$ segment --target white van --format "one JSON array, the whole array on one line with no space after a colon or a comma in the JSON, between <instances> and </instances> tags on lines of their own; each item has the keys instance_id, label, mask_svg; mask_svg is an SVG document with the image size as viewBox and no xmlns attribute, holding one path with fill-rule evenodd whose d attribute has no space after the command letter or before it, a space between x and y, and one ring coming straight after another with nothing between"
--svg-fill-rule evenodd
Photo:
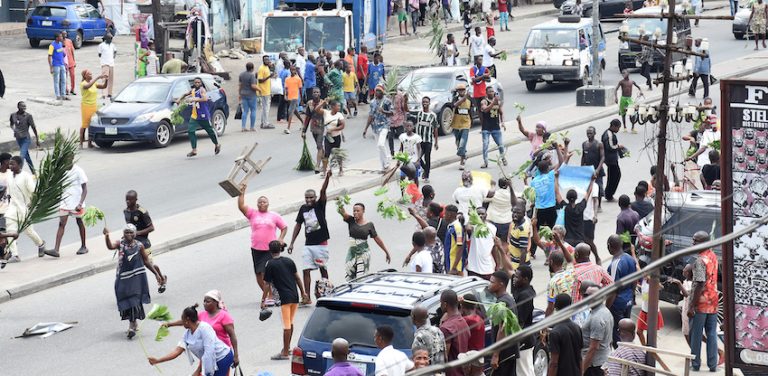
<instances>
[{"instance_id":1,"label":"white van","mask_svg":"<svg viewBox=\"0 0 768 376\"><path fill-rule=\"evenodd\" d=\"M574 82L584 85L589 84L592 60L591 48L593 25L592 20L575 16L561 16L557 19L537 25L531 28L521 52L521 65L519 69L519 75L529 91L534 91L538 82ZM598 45L598 50L601 69L605 68L604 52L606 47L605 38L601 26L599 26L600 34Z\"/></svg>"}]
</instances>

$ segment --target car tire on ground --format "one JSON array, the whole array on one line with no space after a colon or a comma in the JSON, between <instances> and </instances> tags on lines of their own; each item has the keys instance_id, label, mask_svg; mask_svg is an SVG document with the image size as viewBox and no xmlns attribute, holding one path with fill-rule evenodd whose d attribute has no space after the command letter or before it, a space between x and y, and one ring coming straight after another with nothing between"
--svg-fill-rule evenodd
<instances>
[{"instance_id":1,"label":"car tire on ground","mask_svg":"<svg viewBox=\"0 0 768 376\"><path fill-rule=\"evenodd\" d=\"M30 47L33 48L38 48L40 44L41 41L39 39L35 39L31 38L29 40Z\"/></svg>"},{"instance_id":2,"label":"car tire on ground","mask_svg":"<svg viewBox=\"0 0 768 376\"><path fill-rule=\"evenodd\" d=\"M98 140L93 142L100 148L105 149L113 147L114 141L110 141Z\"/></svg>"},{"instance_id":3,"label":"car tire on ground","mask_svg":"<svg viewBox=\"0 0 768 376\"><path fill-rule=\"evenodd\" d=\"M533 350L533 370L535 376L546 376L548 371L549 358L549 354L545 346L544 347L541 343L537 343Z\"/></svg>"},{"instance_id":4,"label":"car tire on ground","mask_svg":"<svg viewBox=\"0 0 768 376\"><path fill-rule=\"evenodd\" d=\"M439 119L440 126L439 131L440 135L444 135L451 134L452 130L451 125L454 113L452 107L444 106L440 112Z\"/></svg>"},{"instance_id":5,"label":"car tire on ground","mask_svg":"<svg viewBox=\"0 0 768 376\"><path fill-rule=\"evenodd\" d=\"M169 122L164 120L157 125L155 136L151 143L158 148L163 148L169 145L173 137L173 128Z\"/></svg>"},{"instance_id":6,"label":"car tire on ground","mask_svg":"<svg viewBox=\"0 0 768 376\"><path fill-rule=\"evenodd\" d=\"M221 137L224 133L226 128L227 119L222 110L215 110L212 116L212 124L211 124L213 128L216 133L217 137Z\"/></svg>"},{"instance_id":7,"label":"car tire on ground","mask_svg":"<svg viewBox=\"0 0 768 376\"><path fill-rule=\"evenodd\" d=\"M589 69L586 66L583 71L581 80L579 82L579 86L585 86L589 85L590 77Z\"/></svg>"},{"instance_id":8,"label":"car tire on ground","mask_svg":"<svg viewBox=\"0 0 768 376\"><path fill-rule=\"evenodd\" d=\"M744 39L744 33L738 33L734 32L733 34L735 39L740 40Z\"/></svg>"},{"instance_id":9,"label":"car tire on ground","mask_svg":"<svg viewBox=\"0 0 768 376\"><path fill-rule=\"evenodd\" d=\"M76 33L73 43L74 48L77 49L81 48L83 43L83 35L82 31L78 30Z\"/></svg>"},{"instance_id":10,"label":"car tire on ground","mask_svg":"<svg viewBox=\"0 0 768 376\"><path fill-rule=\"evenodd\" d=\"M537 81L533 80L528 80L524 82L528 91L531 92L535 91L536 85L537 85Z\"/></svg>"}]
</instances>

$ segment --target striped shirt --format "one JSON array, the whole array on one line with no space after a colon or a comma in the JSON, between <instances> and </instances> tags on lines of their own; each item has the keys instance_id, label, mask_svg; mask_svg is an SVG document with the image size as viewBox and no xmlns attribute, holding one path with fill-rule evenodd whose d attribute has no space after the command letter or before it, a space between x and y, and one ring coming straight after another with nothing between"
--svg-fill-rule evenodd
<instances>
[{"instance_id":1,"label":"striped shirt","mask_svg":"<svg viewBox=\"0 0 768 376\"><path fill-rule=\"evenodd\" d=\"M434 131L438 126L437 118L435 113L431 111L425 112L422 110L417 113L416 133L422 138L422 142L427 143L434 143Z\"/></svg>"},{"instance_id":2,"label":"striped shirt","mask_svg":"<svg viewBox=\"0 0 768 376\"><path fill-rule=\"evenodd\" d=\"M609 355L613 357L641 364L645 364L645 353L641 350L623 346L620 346ZM602 369L606 372L606 376L622 376L622 364L609 360L603 364ZM638 368L630 366L628 370L628 376L641 376L644 372Z\"/></svg>"},{"instance_id":3,"label":"striped shirt","mask_svg":"<svg viewBox=\"0 0 768 376\"><path fill-rule=\"evenodd\" d=\"M580 291L581 286L584 281L591 281L600 287L604 287L613 283L613 279L602 266L590 262L577 263L574 268L574 282L572 288L572 301L575 303L581 301L583 297Z\"/></svg>"},{"instance_id":4,"label":"striped shirt","mask_svg":"<svg viewBox=\"0 0 768 376\"><path fill-rule=\"evenodd\" d=\"M514 268L516 269L519 264L528 264L529 248L529 241L531 234L531 220L524 216L522 224L518 224L514 222L510 223L509 236L509 244L508 251Z\"/></svg>"}]
</instances>

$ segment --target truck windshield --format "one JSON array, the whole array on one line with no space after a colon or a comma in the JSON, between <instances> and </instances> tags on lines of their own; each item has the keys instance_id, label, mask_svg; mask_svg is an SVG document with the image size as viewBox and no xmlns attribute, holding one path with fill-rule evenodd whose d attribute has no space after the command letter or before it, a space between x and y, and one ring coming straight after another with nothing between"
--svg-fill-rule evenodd
<instances>
[{"instance_id":1,"label":"truck windshield","mask_svg":"<svg viewBox=\"0 0 768 376\"><path fill-rule=\"evenodd\" d=\"M525 48L577 48L577 33L575 29L564 30L550 29L533 29L530 33L526 42Z\"/></svg>"},{"instance_id":2,"label":"truck windshield","mask_svg":"<svg viewBox=\"0 0 768 376\"><path fill-rule=\"evenodd\" d=\"M650 35L654 33L657 28L658 28L662 31L662 35L666 35L667 25L667 21L658 19L649 19L633 18L628 20L629 30L629 35L634 36L640 35L639 30L642 26L644 33Z\"/></svg>"},{"instance_id":3,"label":"truck windshield","mask_svg":"<svg viewBox=\"0 0 768 376\"><path fill-rule=\"evenodd\" d=\"M304 45L304 23L302 17L269 17L265 19L265 33L264 37L265 43L265 52L296 52L300 46Z\"/></svg>"},{"instance_id":4,"label":"truck windshield","mask_svg":"<svg viewBox=\"0 0 768 376\"><path fill-rule=\"evenodd\" d=\"M343 17L327 16L314 16L312 17L307 17L307 40L306 49L314 51L323 48L333 51L346 50L345 41L345 20Z\"/></svg>"}]
</instances>

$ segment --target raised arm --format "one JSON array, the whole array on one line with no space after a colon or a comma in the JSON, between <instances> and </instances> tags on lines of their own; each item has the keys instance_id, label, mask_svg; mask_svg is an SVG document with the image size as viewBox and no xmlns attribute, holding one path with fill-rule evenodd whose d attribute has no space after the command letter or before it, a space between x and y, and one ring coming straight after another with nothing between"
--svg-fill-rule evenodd
<instances>
[{"instance_id":1,"label":"raised arm","mask_svg":"<svg viewBox=\"0 0 768 376\"><path fill-rule=\"evenodd\" d=\"M323 184L320 191L320 195L318 199L320 201L326 201L327 197L327 190L329 183L330 177L331 179L332 174L331 170L326 171L326 176Z\"/></svg>"},{"instance_id":2,"label":"raised arm","mask_svg":"<svg viewBox=\"0 0 768 376\"><path fill-rule=\"evenodd\" d=\"M556 203L558 204L562 202L563 200L560 190L559 185L559 170L555 170L554 177L555 177L554 184Z\"/></svg>"},{"instance_id":3,"label":"raised arm","mask_svg":"<svg viewBox=\"0 0 768 376\"><path fill-rule=\"evenodd\" d=\"M518 126L519 131L527 138L531 137L530 136L529 133L524 127L522 123L521 117L519 114L516 118L516 119Z\"/></svg>"},{"instance_id":4,"label":"raised arm","mask_svg":"<svg viewBox=\"0 0 768 376\"><path fill-rule=\"evenodd\" d=\"M247 189L247 185L244 183L245 184L241 184L240 190L240 194L238 197L238 208L243 215L247 217L249 209L249 208L245 203L245 193Z\"/></svg>"}]
</instances>

